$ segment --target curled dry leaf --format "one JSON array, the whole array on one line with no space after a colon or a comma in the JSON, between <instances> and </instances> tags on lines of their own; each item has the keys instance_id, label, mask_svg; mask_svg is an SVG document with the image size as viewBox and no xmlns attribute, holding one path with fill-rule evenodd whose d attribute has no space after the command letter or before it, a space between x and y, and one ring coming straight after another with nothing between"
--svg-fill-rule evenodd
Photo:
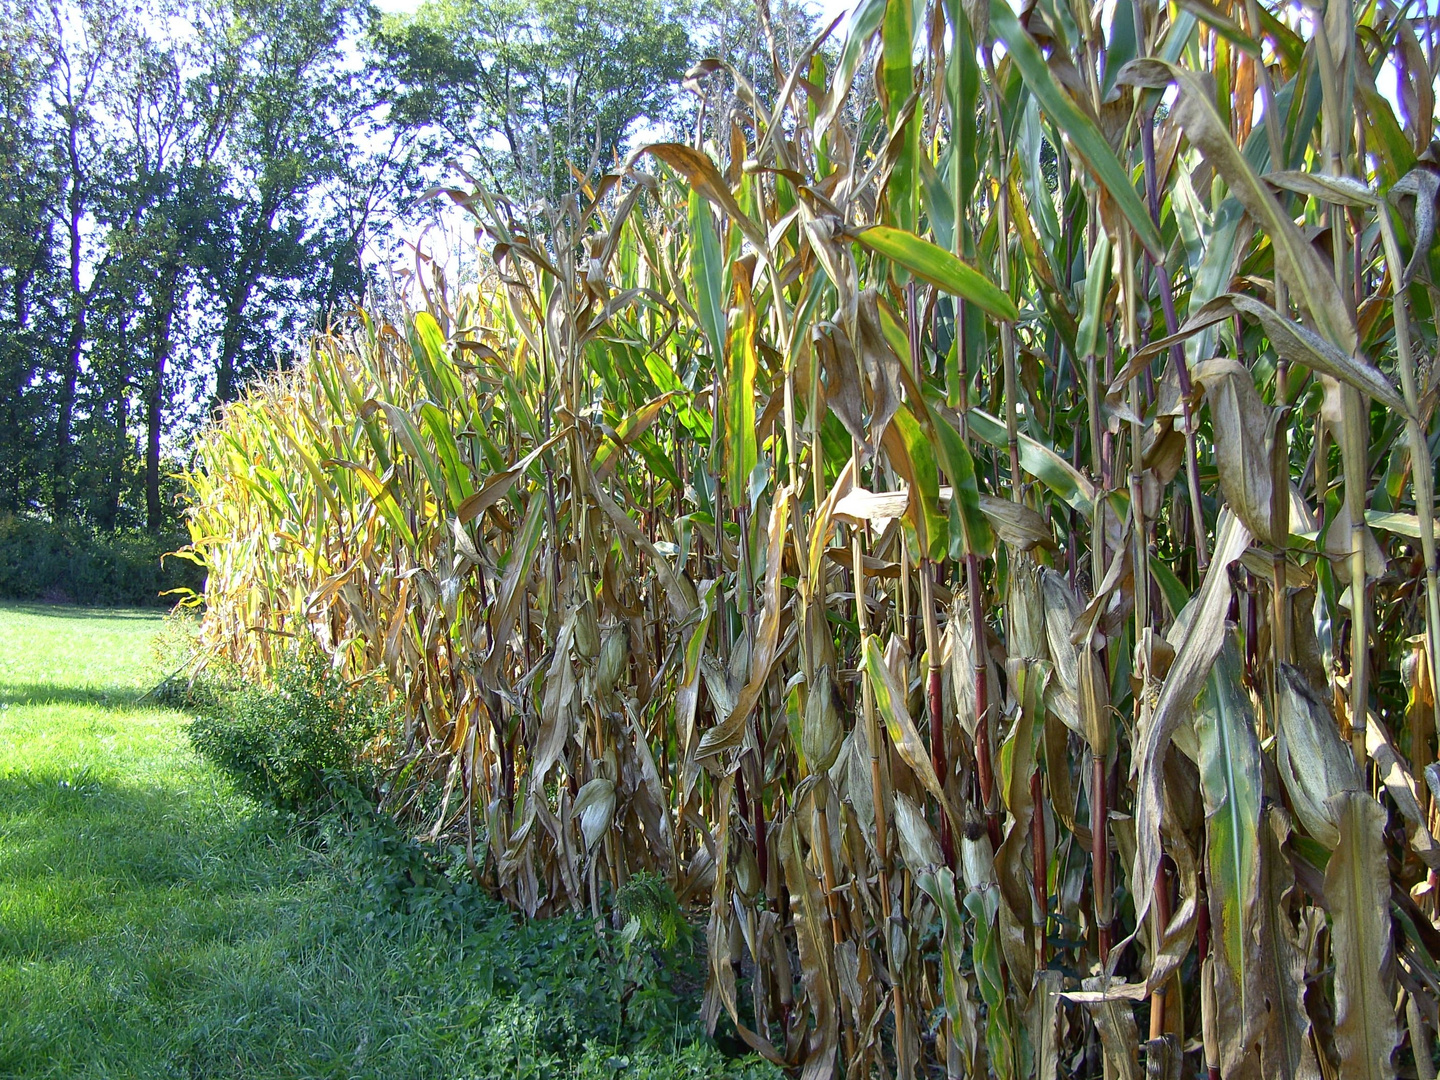
<instances>
[{"instance_id":1,"label":"curled dry leaf","mask_svg":"<svg viewBox=\"0 0 1440 1080\"><path fill-rule=\"evenodd\" d=\"M1028 551L1037 546L1054 547L1051 531L1039 513L1022 503L982 494L978 497L980 509L989 521L996 535L1017 551Z\"/></svg>"},{"instance_id":2,"label":"curled dry leaf","mask_svg":"<svg viewBox=\"0 0 1440 1080\"><path fill-rule=\"evenodd\" d=\"M616 792L614 782L602 776L589 781L579 790L571 812L578 817L586 852L591 853L611 826L616 808Z\"/></svg>"},{"instance_id":3,"label":"curled dry leaf","mask_svg":"<svg viewBox=\"0 0 1440 1080\"><path fill-rule=\"evenodd\" d=\"M1362 790L1360 779L1350 747L1341 740L1337 722L1329 705L1313 691L1298 668L1288 664L1280 666L1277 676L1279 691L1277 722L1277 767L1291 805L1304 828L1311 837L1333 850L1339 839L1338 824L1331 816L1330 799L1341 792Z\"/></svg>"},{"instance_id":4,"label":"curled dry leaf","mask_svg":"<svg viewBox=\"0 0 1440 1080\"><path fill-rule=\"evenodd\" d=\"M1398 1039L1393 1010L1391 926L1389 876L1385 862L1385 812L1367 793L1350 791L1333 795L1329 810L1337 824L1339 840L1325 871L1325 892L1331 913L1336 985L1335 1041L1344 1075L1369 1080L1388 1080L1396 1075L1392 1057Z\"/></svg>"}]
</instances>

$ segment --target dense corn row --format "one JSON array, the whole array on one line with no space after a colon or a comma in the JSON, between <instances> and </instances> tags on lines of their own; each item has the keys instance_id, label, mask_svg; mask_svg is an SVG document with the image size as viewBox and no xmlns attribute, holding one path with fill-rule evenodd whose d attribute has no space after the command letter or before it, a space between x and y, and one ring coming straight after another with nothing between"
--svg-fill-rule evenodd
<instances>
[{"instance_id":1,"label":"dense corn row","mask_svg":"<svg viewBox=\"0 0 1440 1080\"><path fill-rule=\"evenodd\" d=\"M478 874L527 915L594 907L638 869L664 873L685 905L709 905L707 1021L726 1013L749 1045L806 1075L1185 1076L1434 1076L1437 971L1435 768L1434 348L1434 25L1377 6L1270 10L1260 4L1038 3L1019 19L1009 5L860 0L840 45L811 50L770 104L738 87L728 146L657 145L528 227L485 193L455 193L483 224L493 276L452 303L438 287L402 326L374 320L316 342L309 363L254 390L202 439L191 527L208 568L206 640L261 676L288 635L313 635L354 678L382 671L406 704L407 730L387 804L425 830L465 837ZM1381 71L1396 73L1398 107L1375 89Z\"/></svg>"}]
</instances>

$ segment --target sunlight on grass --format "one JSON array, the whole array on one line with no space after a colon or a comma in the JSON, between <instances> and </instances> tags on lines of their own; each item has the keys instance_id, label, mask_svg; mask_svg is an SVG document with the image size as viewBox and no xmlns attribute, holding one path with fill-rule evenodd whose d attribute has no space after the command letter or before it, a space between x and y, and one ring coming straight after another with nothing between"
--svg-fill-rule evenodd
<instances>
[{"instance_id":1,"label":"sunlight on grass","mask_svg":"<svg viewBox=\"0 0 1440 1080\"><path fill-rule=\"evenodd\" d=\"M700 1045L633 1056L594 1046L557 1050L557 1032L577 1040L584 1034L565 1010L590 990L583 984L506 997L493 988L506 977L481 957L492 952L501 964L542 967L552 945L528 927L511 945L506 916L483 951L416 923L377 920L337 859L303 844L272 815L239 796L188 748L181 714L136 701L158 676L149 644L162 622L156 616L0 606L0 1077L439 1077L613 1075L622 1065L638 1075L710 1077L732 1072L715 1050Z\"/></svg>"}]
</instances>

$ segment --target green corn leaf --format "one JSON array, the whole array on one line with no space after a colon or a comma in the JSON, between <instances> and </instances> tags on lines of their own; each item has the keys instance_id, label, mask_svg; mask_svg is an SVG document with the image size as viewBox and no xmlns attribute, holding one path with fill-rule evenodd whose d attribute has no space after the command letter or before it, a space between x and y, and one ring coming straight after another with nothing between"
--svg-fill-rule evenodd
<instances>
[{"instance_id":1,"label":"green corn leaf","mask_svg":"<svg viewBox=\"0 0 1440 1080\"><path fill-rule=\"evenodd\" d=\"M932 417L932 427L941 464L954 489L949 509L950 527L950 556L957 559L973 553L983 558L993 553L995 540L989 521L981 509L973 459L965 442L944 417Z\"/></svg>"},{"instance_id":2,"label":"green corn leaf","mask_svg":"<svg viewBox=\"0 0 1440 1080\"><path fill-rule=\"evenodd\" d=\"M692 277L695 284L697 312L709 341L713 356L721 355L726 340L725 277L720 247L707 201L693 188L689 196L690 260Z\"/></svg>"},{"instance_id":3,"label":"green corn leaf","mask_svg":"<svg viewBox=\"0 0 1440 1080\"><path fill-rule=\"evenodd\" d=\"M331 466L338 466L352 471L359 476L376 509L402 543L408 547L414 547L415 538L389 485L381 482L369 468L359 463L342 459L328 459L324 464Z\"/></svg>"},{"instance_id":4,"label":"green corn leaf","mask_svg":"<svg viewBox=\"0 0 1440 1080\"><path fill-rule=\"evenodd\" d=\"M1002 971L997 922L999 903L998 889L991 886L969 892L963 904L971 917L974 935L973 964L981 996L987 1006L986 1043L996 1075L1003 1080L1010 1080L1015 1074L1015 1053L1008 1017L1007 987Z\"/></svg>"},{"instance_id":5,"label":"green corn leaf","mask_svg":"<svg viewBox=\"0 0 1440 1080\"><path fill-rule=\"evenodd\" d=\"M951 253L924 239L904 230L881 225L876 225L858 232L855 237L862 245L902 266L919 278L942 290L976 305L998 319L1013 322L1020 316L1011 298L981 274Z\"/></svg>"},{"instance_id":6,"label":"green corn leaf","mask_svg":"<svg viewBox=\"0 0 1440 1080\"><path fill-rule=\"evenodd\" d=\"M939 506L939 480L935 452L921 425L907 407L901 406L896 412L884 437L884 445L892 463L909 483L912 495L905 519L914 530L921 556L933 559L943 559L949 546L948 519Z\"/></svg>"},{"instance_id":7,"label":"green corn leaf","mask_svg":"<svg viewBox=\"0 0 1440 1080\"><path fill-rule=\"evenodd\" d=\"M1191 593L1168 566L1161 560L1152 556L1148 563L1151 575L1159 586L1166 605L1173 616L1178 615L1190 598Z\"/></svg>"},{"instance_id":8,"label":"green corn leaf","mask_svg":"<svg viewBox=\"0 0 1440 1080\"><path fill-rule=\"evenodd\" d=\"M921 874L916 879L917 884L935 903L942 917L941 954L942 993L948 1015L956 1031L964 1031L967 1024L973 1024L974 1007L968 1000L968 983L962 967L965 951L964 922L956 897L956 882L953 872L945 867L939 867Z\"/></svg>"},{"instance_id":9,"label":"green corn leaf","mask_svg":"<svg viewBox=\"0 0 1440 1080\"><path fill-rule=\"evenodd\" d=\"M902 690L894 684L881 647L875 636L866 636L864 647L864 672L873 691L875 704L897 753L950 819L953 828L960 831L962 823L941 785L926 748L909 713Z\"/></svg>"},{"instance_id":10,"label":"green corn leaf","mask_svg":"<svg viewBox=\"0 0 1440 1080\"><path fill-rule=\"evenodd\" d=\"M755 343L756 313L747 296L741 316L733 321L727 351L727 367L725 385L725 419L727 496L733 508L748 504L749 479L757 463L757 444L755 398L755 386L758 364Z\"/></svg>"},{"instance_id":11,"label":"green corn leaf","mask_svg":"<svg viewBox=\"0 0 1440 1080\"><path fill-rule=\"evenodd\" d=\"M1087 517L1091 515L1095 497L1094 486L1087 478L1052 450L1021 431L1019 435L1020 462L1024 471L1040 480L1065 502ZM1006 428L1003 422L981 409L972 408L965 414L970 433L987 445L1004 450L1008 445ZM1110 498L1115 498L1117 493L1112 492Z\"/></svg>"},{"instance_id":12,"label":"green corn leaf","mask_svg":"<svg viewBox=\"0 0 1440 1080\"><path fill-rule=\"evenodd\" d=\"M458 445L451 427L450 418L433 403L428 401L420 404L421 420L433 439L452 509L459 506L474 490L469 470L463 463Z\"/></svg>"},{"instance_id":13,"label":"green corn leaf","mask_svg":"<svg viewBox=\"0 0 1440 1080\"><path fill-rule=\"evenodd\" d=\"M381 406L389 421L392 431L407 453L422 470L438 505L444 505L446 498L446 483L437 455L430 452L429 446L422 438L408 412L385 401Z\"/></svg>"},{"instance_id":14,"label":"green corn leaf","mask_svg":"<svg viewBox=\"0 0 1440 1080\"><path fill-rule=\"evenodd\" d=\"M428 312L423 311L416 314L412 323L410 339L412 353L428 393L434 400L457 400L463 397L463 388L448 353L445 337L434 317Z\"/></svg>"},{"instance_id":15,"label":"green corn leaf","mask_svg":"<svg viewBox=\"0 0 1440 1080\"><path fill-rule=\"evenodd\" d=\"M1122 212L1146 250L1158 258L1164 255L1163 242L1132 182L1129 171L1117 158L1099 128L1075 103L1054 78L1036 41L1025 31L1007 0L992 0L990 7L990 28L1003 43L1019 69L1026 85L1071 142L1076 152Z\"/></svg>"},{"instance_id":16,"label":"green corn leaf","mask_svg":"<svg viewBox=\"0 0 1440 1080\"><path fill-rule=\"evenodd\" d=\"M1266 1011L1258 997L1263 974L1258 968L1258 911L1260 883L1260 814L1262 790L1261 755L1255 733L1254 717L1241 683L1241 666L1234 638L1229 639L1207 678L1196 710L1195 729L1199 747L1200 784L1205 806L1209 889L1213 923L1214 954L1217 959L1217 996L1220 1006L1222 1063L1233 1069L1249 1052L1250 1032Z\"/></svg>"},{"instance_id":17,"label":"green corn leaf","mask_svg":"<svg viewBox=\"0 0 1440 1080\"><path fill-rule=\"evenodd\" d=\"M1349 791L1333 795L1329 804L1339 825L1339 843L1325 870L1325 892L1331 909L1336 998L1335 1043L1341 1059L1341 1075L1362 1080L1391 1080L1396 1074L1391 1058L1397 1042L1393 1006L1395 987L1386 974L1393 970L1390 907L1390 877L1386 859L1386 811L1365 792Z\"/></svg>"},{"instance_id":18,"label":"green corn leaf","mask_svg":"<svg viewBox=\"0 0 1440 1080\"><path fill-rule=\"evenodd\" d=\"M1101 232L1098 236L1087 266L1084 295L1084 305L1076 340L1076 354L1084 360L1097 355L1100 331L1103 321L1102 305L1106 294L1110 273L1110 243L1107 235Z\"/></svg>"},{"instance_id":19,"label":"green corn leaf","mask_svg":"<svg viewBox=\"0 0 1440 1080\"><path fill-rule=\"evenodd\" d=\"M914 12L911 0L887 0L881 34L881 64L887 122L894 155L884 195L894 223L901 229L912 230L916 227L918 214L919 177L918 170L920 126L915 119L915 109L906 109L913 92L913 55Z\"/></svg>"}]
</instances>

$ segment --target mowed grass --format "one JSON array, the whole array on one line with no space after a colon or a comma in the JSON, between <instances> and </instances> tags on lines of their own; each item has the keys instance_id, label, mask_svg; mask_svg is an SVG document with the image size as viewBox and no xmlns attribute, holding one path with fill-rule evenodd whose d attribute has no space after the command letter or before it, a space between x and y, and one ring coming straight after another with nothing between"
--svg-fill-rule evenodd
<instances>
[{"instance_id":1,"label":"mowed grass","mask_svg":"<svg viewBox=\"0 0 1440 1080\"><path fill-rule=\"evenodd\" d=\"M159 675L151 647L162 620L153 615L0 605L0 1077L309 1077L442 1078L577 1075L721 1076L751 1072L677 1030L674 1045L636 1051L596 1044L586 1025L600 993L585 978L604 969L590 939L574 922L519 927L499 910L463 934L377 911L349 858L317 846L242 796L189 748L181 714L140 700Z\"/></svg>"}]
</instances>

